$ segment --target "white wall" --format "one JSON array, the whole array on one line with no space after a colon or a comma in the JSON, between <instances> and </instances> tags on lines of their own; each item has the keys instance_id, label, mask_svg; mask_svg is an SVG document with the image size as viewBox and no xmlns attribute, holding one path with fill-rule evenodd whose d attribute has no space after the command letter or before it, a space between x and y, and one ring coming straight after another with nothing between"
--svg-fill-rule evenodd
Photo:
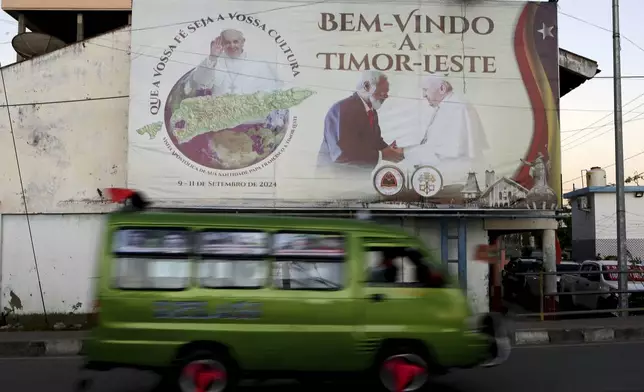
<instances>
[{"instance_id":1,"label":"white wall","mask_svg":"<svg viewBox=\"0 0 644 392\"><path fill-rule=\"evenodd\" d=\"M29 216L33 238L33 242L47 313L69 313L78 302L82 305L76 312L86 312L90 310L93 297L93 285L95 274L95 263L104 215L98 214L47 214ZM42 313L43 309L27 222L25 215L2 215L0 239L2 246L0 254L2 262L0 270L0 309L9 305L11 291L20 299L23 308L19 313Z\"/></svg>"},{"instance_id":2,"label":"white wall","mask_svg":"<svg viewBox=\"0 0 644 392\"><path fill-rule=\"evenodd\" d=\"M111 207L100 203L96 189L112 186L124 186L126 178L127 122L129 79L129 60L127 52L129 44L129 31L121 31L99 37L23 62L14 64L3 69L16 144L29 211L37 213L82 213L103 211ZM6 107L0 108L0 213L24 213L16 159ZM0 104L7 104L0 83Z\"/></svg>"},{"instance_id":3,"label":"white wall","mask_svg":"<svg viewBox=\"0 0 644 392\"><path fill-rule=\"evenodd\" d=\"M596 238L601 239L616 239L616 206L615 193L596 193L594 196L594 211L596 223ZM629 192L625 194L626 228L627 238L640 239L644 239L644 197L640 198L636 198L635 193Z\"/></svg>"},{"instance_id":4,"label":"white wall","mask_svg":"<svg viewBox=\"0 0 644 392\"><path fill-rule=\"evenodd\" d=\"M593 202L592 206L595 219L595 252L605 256L614 256L617 254L615 193L596 193L592 195ZM644 259L644 198L636 198L634 192L626 192L625 196L626 226L627 248L633 257L638 257Z\"/></svg>"},{"instance_id":5,"label":"white wall","mask_svg":"<svg viewBox=\"0 0 644 392\"><path fill-rule=\"evenodd\" d=\"M467 267L468 297L474 310L481 313L489 311L489 264L475 260L476 246L488 243L488 235L486 230L484 230L484 223L482 219L480 220L468 220L467 231L467 257L468 263Z\"/></svg>"},{"instance_id":6,"label":"white wall","mask_svg":"<svg viewBox=\"0 0 644 392\"><path fill-rule=\"evenodd\" d=\"M23 202L17 161L20 166L28 209L33 237L47 312L70 312L76 303L82 303L81 312L88 310L91 302L90 285L101 218L99 213L114 208L100 199L97 190L112 186L124 186L126 182L127 120L129 80L129 31L123 30L99 37L26 61L6 67L2 70L6 86L7 100L0 84L0 151L0 216L2 227L0 238L0 310L9 303L11 291L21 300L24 313L42 313L42 307ZM6 105L8 101L16 146L15 151Z\"/></svg>"}]
</instances>

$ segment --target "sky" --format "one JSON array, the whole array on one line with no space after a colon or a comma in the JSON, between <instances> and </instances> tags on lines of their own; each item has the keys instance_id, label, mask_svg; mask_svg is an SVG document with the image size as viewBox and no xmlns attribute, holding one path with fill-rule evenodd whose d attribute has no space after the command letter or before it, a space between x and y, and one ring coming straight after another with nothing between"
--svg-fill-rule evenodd
<instances>
[{"instance_id":1,"label":"sky","mask_svg":"<svg viewBox=\"0 0 644 392\"><path fill-rule=\"evenodd\" d=\"M559 0L559 23L558 30L560 47L598 62L601 73L561 99L562 176L564 183L564 191L572 190L573 186L581 187L581 170L595 166L606 167L609 184L615 181L615 154L613 109L612 22L611 6L613 0ZM644 171L644 136L640 133L644 128L644 52L644 30L640 16L644 0L620 0L620 26L622 37L622 87L625 172L626 176ZM3 11L0 16L0 62L4 65L15 62L16 56L10 43L17 30L17 23ZM630 74L640 78L627 78Z\"/></svg>"},{"instance_id":2,"label":"sky","mask_svg":"<svg viewBox=\"0 0 644 392\"><path fill-rule=\"evenodd\" d=\"M559 39L560 47L597 61L601 70L600 77L587 82L561 99L562 172L565 190L569 190L574 186L581 187L581 170L596 166L606 167L609 184L615 181L615 166L608 166L615 163L615 147L613 110L613 65L611 0L559 0ZM625 172L626 176L644 171L644 135L640 134L644 127L644 55L644 31L640 17L644 0L620 0L620 31L622 36L621 65L622 76L635 75L641 78L622 78L623 121Z\"/></svg>"}]
</instances>

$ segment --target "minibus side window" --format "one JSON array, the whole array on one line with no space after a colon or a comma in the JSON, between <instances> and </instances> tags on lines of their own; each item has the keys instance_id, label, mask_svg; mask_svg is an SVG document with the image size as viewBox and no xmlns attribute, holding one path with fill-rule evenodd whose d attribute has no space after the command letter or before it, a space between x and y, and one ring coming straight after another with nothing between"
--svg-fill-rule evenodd
<instances>
[{"instance_id":1,"label":"minibus side window","mask_svg":"<svg viewBox=\"0 0 644 392\"><path fill-rule=\"evenodd\" d=\"M409 247L397 247L365 246L365 281L370 286L386 286L403 287L410 286L415 287L427 285L429 274L429 267L419 258L409 257Z\"/></svg>"},{"instance_id":2,"label":"minibus side window","mask_svg":"<svg viewBox=\"0 0 644 392\"><path fill-rule=\"evenodd\" d=\"M274 237L274 255L276 259L273 263L272 276L273 286L278 289L291 290L324 290L329 291L342 290L345 286L347 270L347 264L345 260L345 248L344 236L335 234L305 233L277 233Z\"/></svg>"},{"instance_id":3,"label":"minibus side window","mask_svg":"<svg viewBox=\"0 0 644 392\"><path fill-rule=\"evenodd\" d=\"M280 289L301 290L343 290L346 271L346 263L344 259L322 260L302 257L292 260L280 260L273 263L273 286Z\"/></svg>"},{"instance_id":4,"label":"minibus side window","mask_svg":"<svg viewBox=\"0 0 644 392\"><path fill-rule=\"evenodd\" d=\"M190 232L184 229L124 228L114 232L112 243L113 259L112 286L122 290L183 290L189 286L191 277L191 266L190 255L192 246Z\"/></svg>"},{"instance_id":5,"label":"minibus side window","mask_svg":"<svg viewBox=\"0 0 644 392\"><path fill-rule=\"evenodd\" d=\"M269 265L269 234L265 232L245 231L205 231L198 234L197 247L197 253L201 255L201 260L199 260L197 280L200 287L215 289L258 289L266 285Z\"/></svg>"}]
</instances>

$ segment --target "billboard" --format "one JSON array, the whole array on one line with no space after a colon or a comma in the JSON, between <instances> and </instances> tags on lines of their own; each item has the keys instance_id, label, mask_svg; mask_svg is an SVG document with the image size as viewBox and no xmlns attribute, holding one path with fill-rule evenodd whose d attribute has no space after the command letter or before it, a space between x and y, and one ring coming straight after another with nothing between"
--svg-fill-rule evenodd
<instances>
[{"instance_id":1,"label":"billboard","mask_svg":"<svg viewBox=\"0 0 644 392\"><path fill-rule=\"evenodd\" d=\"M412 204L430 207L554 209L560 196L560 162L557 16L555 3L511 2L441 3L393 1L349 2L279 1L133 0L128 165L128 187L144 191L152 199L181 202L187 200L238 206L345 205L356 203Z\"/></svg>"}]
</instances>

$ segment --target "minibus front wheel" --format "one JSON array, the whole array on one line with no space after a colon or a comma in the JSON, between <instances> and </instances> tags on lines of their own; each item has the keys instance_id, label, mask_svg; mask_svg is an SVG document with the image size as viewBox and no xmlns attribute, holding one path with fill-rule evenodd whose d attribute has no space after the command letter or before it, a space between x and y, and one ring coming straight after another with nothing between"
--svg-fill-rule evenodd
<instances>
[{"instance_id":1,"label":"minibus front wheel","mask_svg":"<svg viewBox=\"0 0 644 392\"><path fill-rule=\"evenodd\" d=\"M378 390L388 392L395 392L400 390L418 392L426 390L428 388L434 368L432 361L428 352L417 345L409 344L402 344L398 345L392 345L383 349L379 354L376 361L375 367L377 380L377 386Z\"/></svg>"},{"instance_id":2,"label":"minibus front wheel","mask_svg":"<svg viewBox=\"0 0 644 392\"><path fill-rule=\"evenodd\" d=\"M237 367L233 359L225 353L207 350L196 350L183 357L178 359L175 365L165 377L166 381L164 383L170 392L230 392L237 386L238 380L238 375Z\"/></svg>"}]
</instances>

